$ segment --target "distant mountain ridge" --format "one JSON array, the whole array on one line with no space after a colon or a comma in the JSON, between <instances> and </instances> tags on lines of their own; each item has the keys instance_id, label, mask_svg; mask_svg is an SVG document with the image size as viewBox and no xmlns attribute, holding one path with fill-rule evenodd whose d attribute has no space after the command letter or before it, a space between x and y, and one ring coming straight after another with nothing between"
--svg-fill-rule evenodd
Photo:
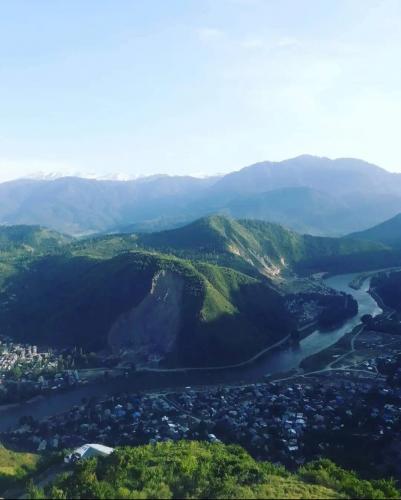
<instances>
[{"instance_id":1,"label":"distant mountain ridge","mask_svg":"<svg viewBox=\"0 0 401 500\"><path fill-rule=\"evenodd\" d=\"M171 228L186 224L200 217L215 213L241 218L259 219L282 224L296 231L319 235L336 236L366 229L401 212L401 174L390 173L372 164L355 159L331 159L305 155L279 162L262 162L225 175L207 178L198 178L187 176L154 176L129 180L102 180L67 177L50 180L25 179L0 184L0 223L42 225L68 234L86 234L99 232L140 231L151 231Z\"/></svg>"},{"instance_id":2,"label":"distant mountain ridge","mask_svg":"<svg viewBox=\"0 0 401 500\"><path fill-rule=\"evenodd\" d=\"M351 238L355 238L368 241L380 243L396 248L401 248L401 213L400 213L390 219L364 231L352 233L348 236Z\"/></svg>"}]
</instances>

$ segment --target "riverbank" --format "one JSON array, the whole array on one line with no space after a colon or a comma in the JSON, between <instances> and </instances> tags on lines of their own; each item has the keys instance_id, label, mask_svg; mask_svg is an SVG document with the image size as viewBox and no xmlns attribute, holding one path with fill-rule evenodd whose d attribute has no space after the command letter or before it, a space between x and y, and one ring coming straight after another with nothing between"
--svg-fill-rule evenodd
<instances>
[{"instance_id":1,"label":"riverbank","mask_svg":"<svg viewBox=\"0 0 401 500\"><path fill-rule=\"evenodd\" d=\"M338 342L326 349L304 359L300 364L300 368L306 372L322 370L329 368L343 357L352 352L352 341L356 336L360 334L363 329L363 325L357 326L351 331L343 336Z\"/></svg>"},{"instance_id":2,"label":"riverbank","mask_svg":"<svg viewBox=\"0 0 401 500\"><path fill-rule=\"evenodd\" d=\"M350 282L350 287L356 290L360 289L362 285L367 278L371 278L381 273L386 272L391 272L400 271L401 267L397 266L397 267L388 268L384 268L377 270L368 271L358 274L355 278L355 279Z\"/></svg>"},{"instance_id":3,"label":"riverbank","mask_svg":"<svg viewBox=\"0 0 401 500\"><path fill-rule=\"evenodd\" d=\"M159 368L149 368L145 367L138 370L138 372L170 373L185 373L189 372L210 371L219 370L217 371L232 369L241 368L253 363L260 358L266 354L280 347L291 341L291 337L292 336L288 335L282 339L274 344L266 348L259 352L249 359L242 362L236 364L228 365L205 367L198 367L176 368L167 369Z\"/></svg>"},{"instance_id":4,"label":"riverbank","mask_svg":"<svg viewBox=\"0 0 401 500\"><path fill-rule=\"evenodd\" d=\"M3 411L0 420L0 431L5 431L16 426L22 416L30 415L39 420L70 410L73 406L80 406L83 401L125 393L162 391L167 390L185 390L186 386L199 387L255 384L255 383L282 378L286 374L296 374L302 360L322 351L334 344L360 324L360 316L366 314L377 314L382 311L368 292L369 285L365 284L360 290L354 290L349 287L349 282L356 277L356 273L334 276L326 280L327 285L339 291L352 294L358 302L360 312L340 326L330 331L317 329L302 339L294 346L286 338L281 340L245 362L232 366L196 369L181 369L173 372L169 370L164 371L154 370L140 371L124 376L85 385L64 393L53 394L28 406L25 404Z\"/></svg>"}]
</instances>

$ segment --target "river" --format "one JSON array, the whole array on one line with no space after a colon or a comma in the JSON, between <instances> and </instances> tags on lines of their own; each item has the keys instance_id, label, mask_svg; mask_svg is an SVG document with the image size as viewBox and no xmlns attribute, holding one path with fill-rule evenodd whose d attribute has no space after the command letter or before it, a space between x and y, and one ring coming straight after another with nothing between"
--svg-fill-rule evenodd
<instances>
[{"instance_id":1,"label":"river","mask_svg":"<svg viewBox=\"0 0 401 500\"><path fill-rule=\"evenodd\" d=\"M0 411L0 433L16 426L20 417L26 415L32 415L36 420L66 411L83 400L93 397L100 398L121 392L146 391L170 388L178 388L190 385L207 385L237 383L249 383L259 381L264 375L285 372L297 367L303 359L324 349L335 343L344 335L360 323L360 319L365 313L374 316L383 312L368 292L370 284L370 278L366 279L359 290L355 290L348 285L359 273L350 274L333 276L326 281L327 285L337 290L351 294L357 300L359 308L358 314L348 320L340 326L328 331L315 330L301 341L298 346L277 349L264 355L251 364L236 368L220 370L162 373L154 372L138 372L129 377L110 380L105 380L100 383L86 385L66 392L50 395L31 403L27 403Z\"/></svg>"}]
</instances>

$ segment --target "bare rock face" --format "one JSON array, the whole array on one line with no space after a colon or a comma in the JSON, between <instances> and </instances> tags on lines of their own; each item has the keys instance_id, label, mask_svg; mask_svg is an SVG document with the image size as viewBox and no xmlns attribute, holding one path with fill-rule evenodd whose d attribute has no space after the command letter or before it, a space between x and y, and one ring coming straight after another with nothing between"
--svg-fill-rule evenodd
<instances>
[{"instance_id":1,"label":"bare rock face","mask_svg":"<svg viewBox=\"0 0 401 500\"><path fill-rule=\"evenodd\" d=\"M108 335L109 344L115 354L122 355L125 360L134 362L141 365L147 365L158 361L164 358L166 354L172 350L180 328L181 320L181 311L184 283L183 279L170 271L160 271L154 276L150 292L137 307L119 316L111 328Z\"/></svg>"}]
</instances>

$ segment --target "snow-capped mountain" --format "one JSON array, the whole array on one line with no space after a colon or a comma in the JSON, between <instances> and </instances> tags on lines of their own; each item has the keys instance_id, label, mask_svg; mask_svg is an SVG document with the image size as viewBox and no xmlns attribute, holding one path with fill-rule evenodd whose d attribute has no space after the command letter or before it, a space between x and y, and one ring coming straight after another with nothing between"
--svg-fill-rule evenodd
<instances>
[{"instance_id":1,"label":"snow-capped mountain","mask_svg":"<svg viewBox=\"0 0 401 500\"><path fill-rule=\"evenodd\" d=\"M50 172L45 172L39 171L25 176L25 178L37 180L50 180L48 181L59 179L65 177L75 177L88 179L101 180L108 180L121 181L134 180L142 176L137 175L131 175L124 173L119 172L117 173L105 173L85 172L73 170L69 171L57 172L58 171Z\"/></svg>"}]
</instances>

